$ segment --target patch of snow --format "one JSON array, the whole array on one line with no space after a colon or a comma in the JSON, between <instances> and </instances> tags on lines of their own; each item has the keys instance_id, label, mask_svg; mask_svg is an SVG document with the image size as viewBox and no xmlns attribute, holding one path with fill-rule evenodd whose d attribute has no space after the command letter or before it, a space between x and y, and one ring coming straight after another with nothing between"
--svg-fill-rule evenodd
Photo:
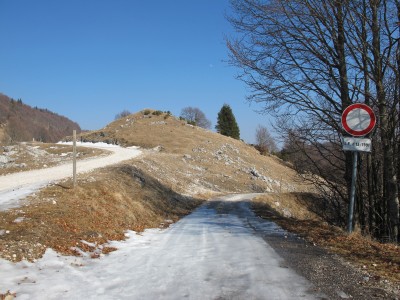
<instances>
[{"instance_id":1,"label":"patch of snow","mask_svg":"<svg viewBox=\"0 0 400 300\"><path fill-rule=\"evenodd\" d=\"M27 149L28 153L33 156L36 157L40 156L44 156L44 155L48 154L48 152L44 150L40 149L39 150L39 146L28 146Z\"/></svg>"},{"instance_id":2,"label":"patch of snow","mask_svg":"<svg viewBox=\"0 0 400 300\"><path fill-rule=\"evenodd\" d=\"M13 222L14 223L20 223L24 221L25 217L20 217L16 218Z\"/></svg>"}]
</instances>

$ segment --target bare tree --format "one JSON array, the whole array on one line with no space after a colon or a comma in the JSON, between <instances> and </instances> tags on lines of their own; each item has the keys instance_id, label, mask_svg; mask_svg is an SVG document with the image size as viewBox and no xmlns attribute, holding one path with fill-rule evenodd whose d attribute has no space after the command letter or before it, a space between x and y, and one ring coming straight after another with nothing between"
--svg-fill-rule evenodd
<instances>
[{"instance_id":1,"label":"bare tree","mask_svg":"<svg viewBox=\"0 0 400 300\"><path fill-rule=\"evenodd\" d=\"M267 128L267 127L260 125L259 124L256 130L256 144L259 151L264 154L267 153L275 152L277 151L277 147L274 139L271 135Z\"/></svg>"},{"instance_id":2,"label":"bare tree","mask_svg":"<svg viewBox=\"0 0 400 300\"><path fill-rule=\"evenodd\" d=\"M129 110L125 109L119 113L115 115L115 120L129 116L132 113Z\"/></svg>"},{"instance_id":3,"label":"bare tree","mask_svg":"<svg viewBox=\"0 0 400 300\"><path fill-rule=\"evenodd\" d=\"M310 0L231 0L235 13L229 20L240 34L236 40L228 40L227 45L231 54L231 63L243 70L239 76L250 88L249 101L260 103L264 111L277 117L282 134L295 133L299 151L303 148L305 156L314 167L315 172L329 182L332 189L339 191L343 201L347 201L351 164L350 152L337 153L344 133L340 121L343 110L353 102L364 102L376 109L379 125L374 134L372 159L361 155L360 169L367 165L367 178L359 176L358 185L367 187L368 201L364 202L365 192L358 192L357 221L365 231L372 230L366 226L378 226L377 236L388 236L390 240L397 241L399 237L398 144L399 121L400 75L400 53L398 24L400 16L400 2L396 0L328 0L324 1ZM345 178L331 178L335 170L337 174L343 174ZM340 186L347 186L347 193L342 193ZM326 166L330 166L330 172L326 172Z\"/></svg>"},{"instance_id":4,"label":"bare tree","mask_svg":"<svg viewBox=\"0 0 400 300\"><path fill-rule=\"evenodd\" d=\"M207 119L205 115L199 108L193 107L186 107L182 109L180 116L190 122L197 126L207 129L211 128L211 122Z\"/></svg>"}]
</instances>

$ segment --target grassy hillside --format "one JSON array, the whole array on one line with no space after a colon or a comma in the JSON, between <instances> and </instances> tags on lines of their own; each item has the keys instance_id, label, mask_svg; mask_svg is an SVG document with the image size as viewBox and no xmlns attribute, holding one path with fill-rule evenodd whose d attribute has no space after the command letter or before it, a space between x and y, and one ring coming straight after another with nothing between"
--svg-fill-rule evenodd
<instances>
[{"instance_id":1,"label":"grassy hillside","mask_svg":"<svg viewBox=\"0 0 400 300\"><path fill-rule=\"evenodd\" d=\"M205 129L187 124L186 122L168 114L152 110L145 110L113 122L101 130L83 133L77 137L84 141L116 143L126 146L138 145L148 150L149 155L142 159L135 162L136 166L146 170L163 182L163 184L183 194L193 195L204 192L240 192L303 191L309 189L295 171L283 165L279 159L273 156L269 157L260 155L257 150L241 141L227 137Z\"/></svg>"}]
</instances>

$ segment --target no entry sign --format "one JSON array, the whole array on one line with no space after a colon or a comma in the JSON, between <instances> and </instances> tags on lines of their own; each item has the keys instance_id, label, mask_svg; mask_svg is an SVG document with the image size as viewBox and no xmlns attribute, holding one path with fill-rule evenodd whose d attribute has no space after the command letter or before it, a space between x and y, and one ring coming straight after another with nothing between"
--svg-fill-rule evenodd
<instances>
[{"instance_id":1,"label":"no entry sign","mask_svg":"<svg viewBox=\"0 0 400 300\"><path fill-rule=\"evenodd\" d=\"M374 127L376 123L376 118L374 113L372 109L368 105L360 103L356 103L349 106L345 109L342 115L341 119L344 130L348 133L353 136L363 136L371 132Z\"/></svg>"}]
</instances>

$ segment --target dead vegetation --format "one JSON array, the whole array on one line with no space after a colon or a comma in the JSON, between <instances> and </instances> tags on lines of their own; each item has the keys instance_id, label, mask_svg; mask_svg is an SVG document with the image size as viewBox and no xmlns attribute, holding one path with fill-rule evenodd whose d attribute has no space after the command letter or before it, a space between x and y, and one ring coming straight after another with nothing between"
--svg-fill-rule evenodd
<instances>
[{"instance_id":1,"label":"dead vegetation","mask_svg":"<svg viewBox=\"0 0 400 300\"><path fill-rule=\"evenodd\" d=\"M108 241L124 239L124 231L129 229L140 232L147 228L164 226L177 220L190 212L203 201L182 196L163 186L156 180L131 165L126 164L103 169L93 174L82 176L79 180L79 187L71 189L72 183L67 181L55 186L44 189L39 193L29 198L29 205L4 212L0 212L0 227L3 231L0 237L0 255L4 258L14 261L19 261L24 259L32 261L42 256L46 248L51 248L63 254L79 255L85 252L95 257L114 250L103 245ZM94 248L91 244L98 245Z\"/></svg>"}]
</instances>

